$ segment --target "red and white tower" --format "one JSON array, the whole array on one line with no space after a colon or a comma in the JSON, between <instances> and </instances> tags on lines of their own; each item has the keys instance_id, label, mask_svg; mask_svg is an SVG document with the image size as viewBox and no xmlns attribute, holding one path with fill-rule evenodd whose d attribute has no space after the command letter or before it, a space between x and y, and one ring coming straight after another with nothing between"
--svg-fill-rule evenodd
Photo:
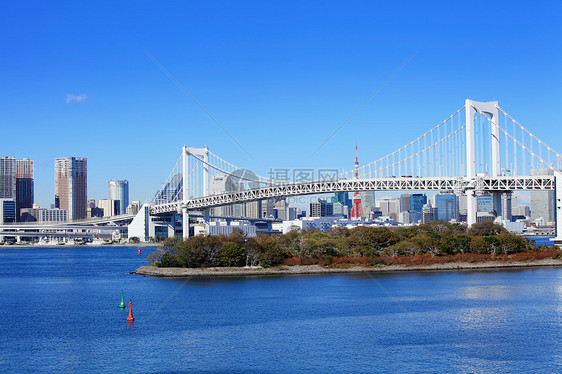
<instances>
[{"instance_id":1,"label":"red and white tower","mask_svg":"<svg viewBox=\"0 0 562 374\"><path fill-rule=\"evenodd\" d=\"M355 191L354 194L353 199L353 203L351 215L351 219L356 220L358 220L364 217L361 200L361 195L359 191ZM358 168L359 166L357 152L357 144L356 146L356 150L355 171L355 179L358 179Z\"/></svg>"}]
</instances>

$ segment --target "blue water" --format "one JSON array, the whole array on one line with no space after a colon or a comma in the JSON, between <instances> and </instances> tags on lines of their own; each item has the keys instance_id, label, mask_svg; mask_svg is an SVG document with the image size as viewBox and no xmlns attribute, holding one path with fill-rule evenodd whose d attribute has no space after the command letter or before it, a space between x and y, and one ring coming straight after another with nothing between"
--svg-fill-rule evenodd
<instances>
[{"instance_id":1,"label":"blue water","mask_svg":"<svg viewBox=\"0 0 562 374\"><path fill-rule=\"evenodd\" d=\"M27 248L0 248L0 372L7 372L278 372L429 372L561 372L562 365L562 269L551 268L511 271L412 273L216 279L163 279L127 274L145 262L146 247L139 256L135 247L81 247ZM133 301L135 321L130 325L126 320L128 310L118 309L121 289Z\"/></svg>"}]
</instances>

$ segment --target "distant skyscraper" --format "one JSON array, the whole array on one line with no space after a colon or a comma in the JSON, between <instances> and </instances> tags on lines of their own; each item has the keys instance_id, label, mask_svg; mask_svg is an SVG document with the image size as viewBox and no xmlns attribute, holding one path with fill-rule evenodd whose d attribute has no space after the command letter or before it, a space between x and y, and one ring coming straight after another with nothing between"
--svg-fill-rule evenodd
<instances>
[{"instance_id":1,"label":"distant skyscraper","mask_svg":"<svg viewBox=\"0 0 562 374\"><path fill-rule=\"evenodd\" d=\"M433 207L429 204L427 204L422 207L422 223L426 223L430 222L435 221L437 220L438 212L437 208Z\"/></svg>"},{"instance_id":2,"label":"distant skyscraper","mask_svg":"<svg viewBox=\"0 0 562 374\"><path fill-rule=\"evenodd\" d=\"M435 207L437 210L437 220L447 222L453 220L458 220L458 200L457 196L453 193L443 193L443 192L435 195Z\"/></svg>"},{"instance_id":3,"label":"distant skyscraper","mask_svg":"<svg viewBox=\"0 0 562 374\"><path fill-rule=\"evenodd\" d=\"M101 199L99 200L98 201L98 208L102 209L103 211L103 217L110 217L116 215L118 215L120 210L120 201L118 200L106 199Z\"/></svg>"},{"instance_id":4,"label":"distant skyscraper","mask_svg":"<svg viewBox=\"0 0 562 374\"><path fill-rule=\"evenodd\" d=\"M333 216L333 203L327 203L327 201L323 199L317 199L317 201L315 202L311 202L310 205L310 217L328 217Z\"/></svg>"},{"instance_id":5,"label":"distant skyscraper","mask_svg":"<svg viewBox=\"0 0 562 374\"><path fill-rule=\"evenodd\" d=\"M415 212L422 213L423 206L427 203L427 196L424 194L412 194L410 197L410 210Z\"/></svg>"},{"instance_id":6,"label":"distant skyscraper","mask_svg":"<svg viewBox=\"0 0 562 374\"><path fill-rule=\"evenodd\" d=\"M239 186L235 181L235 179L233 176L225 174L218 174L220 175L215 175L211 178L210 189L210 195L216 195L223 194L229 192L234 192L238 190ZM210 214L214 216L223 216L230 217L234 216L235 211L234 206L242 204L232 204L219 207L215 208L211 208ZM236 213L241 213L238 208Z\"/></svg>"},{"instance_id":7,"label":"distant skyscraper","mask_svg":"<svg viewBox=\"0 0 562 374\"><path fill-rule=\"evenodd\" d=\"M493 196L490 194L485 194L483 195L477 196L477 212L495 213L494 212Z\"/></svg>"},{"instance_id":8,"label":"distant skyscraper","mask_svg":"<svg viewBox=\"0 0 562 374\"><path fill-rule=\"evenodd\" d=\"M531 204L531 219L534 220L542 218L545 224L551 222L555 222L556 203L555 190L544 190L536 191L532 190L530 194ZM531 176L546 175L553 175L554 171L550 169L539 169L537 170L531 170Z\"/></svg>"},{"instance_id":9,"label":"distant skyscraper","mask_svg":"<svg viewBox=\"0 0 562 374\"><path fill-rule=\"evenodd\" d=\"M154 198L154 204L164 204L180 200L184 197L181 195L183 183L183 177L182 173L176 173L172 178L162 189L157 192Z\"/></svg>"},{"instance_id":10,"label":"distant skyscraper","mask_svg":"<svg viewBox=\"0 0 562 374\"><path fill-rule=\"evenodd\" d=\"M408 212L410 209L410 194L402 194L400 197L400 212Z\"/></svg>"},{"instance_id":11,"label":"distant skyscraper","mask_svg":"<svg viewBox=\"0 0 562 374\"><path fill-rule=\"evenodd\" d=\"M129 205L129 185L127 180L110 180L108 183L108 196L109 200L119 201L119 210L114 212L114 215L125 214L127 206Z\"/></svg>"},{"instance_id":12,"label":"distant skyscraper","mask_svg":"<svg viewBox=\"0 0 562 374\"><path fill-rule=\"evenodd\" d=\"M2 156L0 159L0 198L15 199L16 195L16 170L15 159L14 157Z\"/></svg>"},{"instance_id":13,"label":"distant skyscraper","mask_svg":"<svg viewBox=\"0 0 562 374\"><path fill-rule=\"evenodd\" d=\"M87 213L86 209L87 203L87 158L65 157L67 158L59 158L55 159L55 207L62 209L67 210L69 220L78 220L87 218Z\"/></svg>"},{"instance_id":14,"label":"distant skyscraper","mask_svg":"<svg viewBox=\"0 0 562 374\"><path fill-rule=\"evenodd\" d=\"M15 160L16 170L16 219L19 220L20 214L22 208L32 208L34 203L34 161L26 158L19 160Z\"/></svg>"}]
</instances>

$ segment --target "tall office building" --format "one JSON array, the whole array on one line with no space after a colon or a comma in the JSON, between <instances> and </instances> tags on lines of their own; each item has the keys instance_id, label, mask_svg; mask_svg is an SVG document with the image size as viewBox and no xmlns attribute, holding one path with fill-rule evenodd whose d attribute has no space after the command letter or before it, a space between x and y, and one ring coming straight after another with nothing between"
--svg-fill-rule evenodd
<instances>
[{"instance_id":1,"label":"tall office building","mask_svg":"<svg viewBox=\"0 0 562 374\"><path fill-rule=\"evenodd\" d=\"M545 224L552 222L555 222L556 218L555 214L556 210L555 190L540 190L536 191L532 190L530 194L531 204L531 219L533 220L542 219ZM550 175L554 175L554 170L548 169L539 169L537 170L531 170L531 176Z\"/></svg>"},{"instance_id":2,"label":"tall office building","mask_svg":"<svg viewBox=\"0 0 562 374\"><path fill-rule=\"evenodd\" d=\"M215 175L211 178L210 189L210 195L216 195L223 194L229 192L234 192L239 190L239 186L231 175L223 174ZM235 212L235 206L244 204L229 204L231 205L220 206L222 207L211 208L210 214L214 216L218 216L233 217ZM238 208L235 213L241 213Z\"/></svg>"},{"instance_id":3,"label":"tall office building","mask_svg":"<svg viewBox=\"0 0 562 374\"><path fill-rule=\"evenodd\" d=\"M65 158L59 158L55 159L55 207L62 209L67 210L69 221L78 220L87 218L87 158L67 157Z\"/></svg>"},{"instance_id":4,"label":"tall office building","mask_svg":"<svg viewBox=\"0 0 562 374\"><path fill-rule=\"evenodd\" d=\"M440 193L435 195L435 207L437 210L437 220L441 221L445 221L458 220L459 213L458 212L458 200L457 196L453 193L440 192Z\"/></svg>"},{"instance_id":5,"label":"tall office building","mask_svg":"<svg viewBox=\"0 0 562 374\"><path fill-rule=\"evenodd\" d=\"M436 221L438 216L438 210L436 207L432 207L431 204L427 204L422 207L422 223L426 223Z\"/></svg>"},{"instance_id":6,"label":"tall office building","mask_svg":"<svg viewBox=\"0 0 562 374\"><path fill-rule=\"evenodd\" d=\"M422 213L423 206L427 203L427 196L424 194L412 194L410 197L410 203L409 205L410 211L414 211L417 212Z\"/></svg>"},{"instance_id":7,"label":"tall office building","mask_svg":"<svg viewBox=\"0 0 562 374\"><path fill-rule=\"evenodd\" d=\"M15 199L16 195L16 172L15 157L3 156L0 159L0 198Z\"/></svg>"},{"instance_id":8,"label":"tall office building","mask_svg":"<svg viewBox=\"0 0 562 374\"><path fill-rule=\"evenodd\" d=\"M34 161L26 158L19 160L15 160L16 170L16 219L19 220L22 208L32 208L34 203Z\"/></svg>"},{"instance_id":9,"label":"tall office building","mask_svg":"<svg viewBox=\"0 0 562 374\"><path fill-rule=\"evenodd\" d=\"M493 213L495 216L498 213L494 211L493 196L490 194L482 194L484 195L477 196L477 212Z\"/></svg>"},{"instance_id":10,"label":"tall office building","mask_svg":"<svg viewBox=\"0 0 562 374\"><path fill-rule=\"evenodd\" d=\"M376 207L375 191L362 191L361 194L361 198L362 208L366 218L367 216L368 218L369 213L372 209Z\"/></svg>"},{"instance_id":11,"label":"tall office building","mask_svg":"<svg viewBox=\"0 0 562 374\"><path fill-rule=\"evenodd\" d=\"M116 212L119 212L121 209L119 200L105 199L101 199L99 200L98 201L98 208L103 210L103 217L109 217L114 216L120 214Z\"/></svg>"},{"instance_id":12,"label":"tall office building","mask_svg":"<svg viewBox=\"0 0 562 374\"><path fill-rule=\"evenodd\" d=\"M328 203L326 200L318 198L315 202L311 202L310 205L310 217L329 217L333 216L333 203Z\"/></svg>"},{"instance_id":13,"label":"tall office building","mask_svg":"<svg viewBox=\"0 0 562 374\"><path fill-rule=\"evenodd\" d=\"M109 180L108 185L108 199L111 200L119 201L119 210L114 212L114 215L125 214L127 206L129 205L129 185L127 180Z\"/></svg>"},{"instance_id":14,"label":"tall office building","mask_svg":"<svg viewBox=\"0 0 562 374\"><path fill-rule=\"evenodd\" d=\"M402 194L400 197L400 212L408 212L410 209L410 194Z\"/></svg>"}]
</instances>

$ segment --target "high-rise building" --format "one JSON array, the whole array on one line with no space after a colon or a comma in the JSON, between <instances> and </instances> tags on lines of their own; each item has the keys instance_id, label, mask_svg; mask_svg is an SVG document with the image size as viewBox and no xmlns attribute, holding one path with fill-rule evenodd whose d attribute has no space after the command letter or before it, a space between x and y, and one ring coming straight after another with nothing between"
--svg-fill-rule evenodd
<instances>
[{"instance_id":1,"label":"high-rise building","mask_svg":"<svg viewBox=\"0 0 562 374\"><path fill-rule=\"evenodd\" d=\"M118 200L106 199L102 199L98 200L98 208L102 209L103 211L103 217L110 217L118 214L119 213L115 213L120 211L120 201Z\"/></svg>"},{"instance_id":2,"label":"high-rise building","mask_svg":"<svg viewBox=\"0 0 562 374\"><path fill-rule=\"evenodd\" d=\"M15 157L3 156L0 159L0 198L15 199L16 195L16 172Z\"/></svg>"},{"instance_id":3,"label":"high-rise building","mask_svg":"<svg viewBox=\"0 0 562 374\"><path fill-rule=\"evenodd\" d=\"M552 222L555 222L556 204L555 190L534 190L530 192L531 206L531 218L533 221L542 218L545 224ZM537 170L531 170L531 176L550 175L554 175L554 170L548 169L539 169Z\"/></svg>"},{"instance_id":4,"label":"high-rise building","mask_svg":"<svg viewBox=\"0 0 562 374\"><path fill-rule=\"evenodd\" d=\"M233 176L225 174L218 174L220 175L215 175L211 178L210 189L210 195L216 195L238 191L239 185L235 180ZM235 212L235 205L244 205L242 204L232 204L214 208L211 208L210 214L214 216L233 217ZM243 213L239 211L243 209L236 209L236 213Z\"/></svg>"},{"instance_id":5,"label":"high-rise building","mask_svg":"<svg viewBox=\"0 0 562 374\"><path fill-rule=\"evenodd\" d=\"M270 198L266 200L262 200L261 209L261 217L259 218L269 218L274 217L275 198Z\"/></svg>"},{"instance_id":6,"label":"high-rise building","mask_svg":"<svg viewBox=\"0 0 562 374\"><path fill-rule=\"evenodd\" d=\"M112 180L114 179L108 181L108 200L114 200L119 201L119 210L115 212L115 215L125 214L126 209L129 204L129 185L127 180Z\"/></svg>"},{"instance_id":7,"label":"high-rise building","mask_svg":"<svg viewBox=\"0 0 562 374\"><path fill-rule=\"evenodd\" d=\"M311 202L310 205L310 217L326 217L333 216L333 203L327 203L327 201L319 198L316 202Z\"/></svg>"},{"instance_id":8,"label":"high-rise building","mask_svg":"<svg viewBox=\"0 0 562 374\"><path fill-rule=\"evenodd\" d=\"M402 194L400 197L400 212L408 212L410 209L410 194Z\"/></svg>"},{"instance_id":9,"label":"high-rise building","mask_svg":"<svg viewBox=\"0 0 562 374\"><path fill-rule=\"evenodd\" d=\"M384 197L383 198L377 199L376 202L381 211L383 216L387 216L391 217L396 220L398 219L398 215L400 206L400 200L396 198Z\"/></svg>"},{"instance_id":10,"label":"high-rise building","mask_svg":"<svg viewBox=\"0 0 562 374\"><path fill-rule=\"evenodd\" d=\"M59 158L55 159L55 207L68 211L68 218L70 221L74 220L87 219L87 213L86 209L87 201L87 158L68 157L64 158Z\"/></svg>"},{"instance_id":11,"label":"high-rise building","mask_svg":"<svg viewBox=\"0 0 562 374\"><path fill-rule=\"evenodd\" d=\"M477 196L477 212L493 213L497 214L497 212L494 212L493 196L490 194L485 194L483 195Z\"/></svg>"},{"instance_id":12,"label":"high-rise building","mask_svg":"<svg viewBox=\"0 0 562 374\"><path fill-rule=\"evenodd\" d=\"M15 161L16 169L16 194L15 198L16 204L16 217L19 221L20 213L22 208L32 208L34 203L34 161L27 158Z\"/></svg>"},{"instance_id":13,"label":"high-rise building","mask_svg":"<svg viewBox=\"0 0 562 374\"><path fill-rule=\"evenodd\" d=\"M442 192L435 195L435 208L437 208L437 220L447 222L453 220L458 220L459 213L458 212L458 197L453 193Z\"/></svg>"},{"instance_id":14,"label":"high-rise building","mask_svg":"<svg viewBox=\"0 0 562 374\"><path fill-rule=\"evenodd\" d=\"M157 192L153 200L155 204L164 204L179 200L180 200L184 197L181 195L183 186L183 173L176 173L169 182L167 182L163 188Z\"/></svg>"},{"instance_id":15,"label":"high-rise building","mask_svg":"<svg viewBox=\"0 0 562 374\"><path fill-rule=\"evenodd\" d=\"M413 211L421 213L424 205L427 203L427 196L424 194L412 194L410 197L410 210Z\"/></svg>"},{"instance_id":16,"label":"high-rise building","mask_svg":"<svg viewBox=\"0 0 562 374\"><path fill-rule=\"evenodd\" d=\"M365 217L368 217L368 212L370 212L372 208L375 208L376 206L375 191L361 191L361 201L362 207Z\"/></svg>"},{"instance_id":17,"label":"high-rise building","mask_svg":"<svg viewBox=\"0 0 562 374\"><path fill-rule=\"evenodd\" d=\"M422 207L422 223L426 223L434 221L437 221L438 211L436 207L433 207L429 204L427 204Z\"/></svg>"},{"instance_id":18,"label":"high-rise building","mask_svg":"<svg viewBox=\"0 0 562 374\"><path fill-rule=\"evenodd\" d=\"M128 214L135 214L135 215L139 212L141 205L140 206L140 201L133 201L128 207L127 205L126 212Z\"/></svg>"}]
</instances>

